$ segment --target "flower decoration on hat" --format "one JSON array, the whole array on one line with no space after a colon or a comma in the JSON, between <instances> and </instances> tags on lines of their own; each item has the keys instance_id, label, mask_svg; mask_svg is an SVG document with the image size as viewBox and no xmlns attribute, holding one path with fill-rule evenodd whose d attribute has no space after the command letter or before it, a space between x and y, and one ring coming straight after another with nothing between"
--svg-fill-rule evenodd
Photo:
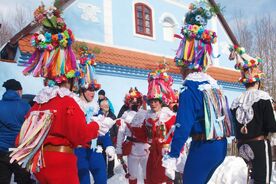
<instances>
[{"instance_id":1,"label":"flower decoration on hat","mask_svg":"<svg viewBox=\"0 0 276 184\"><path fill-rule=\"evenodd\" d=\"M143 96L141 92L140 93L136 87L134 88L131 87L129 91L130 92L126 94L124 102L125 102L126 106L130 107L128 106L132 103L140 104L138 103L142 104L142 100Z\"/></svg>"},{"instance_id":2,"label":"flower decoration on hat","mask_svg":"<svg viewBox=\"0 0 276 184\"><path fill-rule=\"evenodd\" d=\"M234 45L235 46L230 46L229 51L230 49L230 54L229 59L232 60L236 59L235 69L240 70L241 74L239 81L244 84L248 83L252 83L260 81L264 76L264 74L259 68L261 63L263 63L263 60L259 58L258 57L254 58L250 56L246 53L244 48Z\"/></svg>"},{"instance_id":3,"label":"flower decoration on hat","mask_svg":"<svg viewBox=\"0 0 276 184\"><path fill-rule=\"evenodd\" d=\"M95 69L96 63L95 61L96 57L92 52L87 46L80 46L79 51L80 58L78 59L80 60L79 67L80 72L79 83L79 87L84 89L88 89L96 91L101 88L101 85L97 82L95 74Z\"/></svg>"},{"instance_id":4,"label":"flower decoration on hat","mask_svg":"<svg viewBox=\"0 0 276 184\"><path fill-rule=\"evenodd\" d=\"M74 36L71 30L67 28L66 24L64 20L61 16L60 10L53 6L46 9L43 4L35 10L34 15L35 21L42 26L42 30L36 33L32 36L31 43L36 49L30 58L25 69L22 74L27 75L32 73L34 77L43 77L55 81L56 83L60 83L74 77L78 76L77 69L76 59L74 54L71 48L72 43L74 40Z\"/></svg>"},{"instance_id":5,"label":"flower decoration on hat","mask_svg":"<svg viewBox=\"0 0 276 184\"><path fill-rule=\"evenodd\" d=\"M212 57L212 44L216 43L217 39L216 32L209 30L205 28L209 19L210 19L221 9L218 7L211 7L206 1L202 0L196 3L192 3L189 7L189 11L186 15L184 25L181 30L181 35L176 35L174 36L181 39L181 41L175 57L175 61L177 66L184 67L198 71L204 71L207 69L208 65L212 64L211 55Z\"/></svg>"},{"instance_id":6,"label":"flower decoration on hat","mask_svg":"<svg viewBox=\"0 0 276 184\"><path fill-rule=\"evenodd\" d=\"M167 72L168 68L166 64L164 63L159 65L159 69L156 70L149 73L148 76L148 91L147 98L148 100L153 99L157 99L164 103L164 104L168 105L171 103L176 101L176 97L174 92L172 88L173 80L173 79Z\"/></svg>"}]
</instances>

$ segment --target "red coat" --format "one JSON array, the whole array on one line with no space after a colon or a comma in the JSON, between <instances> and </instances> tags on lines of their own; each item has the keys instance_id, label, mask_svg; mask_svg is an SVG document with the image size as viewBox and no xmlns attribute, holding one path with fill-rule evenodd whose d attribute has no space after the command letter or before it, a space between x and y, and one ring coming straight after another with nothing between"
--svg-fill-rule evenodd
<instances>
[{"instance_id":1,"label":"red coat","mask_svg":"<svg viewBox=\"0 0 276 184\"><path fill-rule=\"evenodd\" d=\"M88 142L94 138L98 137L98 131L99 127L97 123L93 123L87 124L85 118L83 111L80 108L73 98L66 96L62 98L57 95L57 96L50 100L46 103L42 104L35 104L31 109L29 113L32 111L41 110L56 110L55 116L50 129L49 133L44 141L44 145L49 143L53 145L62 145L69 146L74 148L78 145L84 145Z\"/></svg>"},{"instance_id":2,"label":"red coat","mask_svg":"<svg viewBox=\"0 0 276 184\"><path fill-rule=\"evenodd\" d=\"M164 146L170 144L173 134L171 134L165 142L160 142L160 140L164 139L164 135L160 132L160 127L158 126L153 126L154 130L152 134L152 140L150 150L150 152L147 164L147 181L152 184L157 184L169 181L168 177L165 174L165 169L162 165L162 160L163 156L162 154L162 150ZM164 122L166 131L165 130L165 135L167 135L173 124L174 125L175 124L176 116L174 115L166 122Z\"/></svg>"}]
</instances>

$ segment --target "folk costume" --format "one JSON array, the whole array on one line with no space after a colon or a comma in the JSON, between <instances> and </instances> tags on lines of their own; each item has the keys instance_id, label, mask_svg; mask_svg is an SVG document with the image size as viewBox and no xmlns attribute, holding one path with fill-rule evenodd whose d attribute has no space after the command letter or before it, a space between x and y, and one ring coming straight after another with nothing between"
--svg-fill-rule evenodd
<instances>
[{"instance_id":1,"label":"folk costume","mask_svg":"<svg viewBox=\"0 0 276 184\"><path fill-rule=\"evenodd\" d=\"M135 88L131 88L129 92L125 98L125 102L130 106L130 110L125 111L121 118L120 118L118 123L120 124L117 137L116 150L117 155L126 155L127 159L129 176L129 184L137 184L137 179L140 175L138 171L140 166L142 168L144 183L147 183L146 176L146 169L149 152L149 144L147 143L147 139L146 132L143 126L146 113L146 111L140 108L142 104L142 94Z\"/></svg>"},{"instance_id":2,"label":"folk costume","mask_svg":"<svg viewBox=\"0 0 276 184\"><path fill-rule=\"evenodd\" d=\"M81 146L75 149L75 153L77 157L78 172L79 178L81 184L90 184L90 171L92 175L95 184L103 184L107 183L107 179L106 166L105 159L103 155L103 149L106 149L107 156L115 157L115 149L112 145L111 139L109 133L105 134L88 142L89 148ZM81 100L81 105L84 111L86 118L86 122L90 123L92 119L97 119L100 123L103 121L112 121L112 119L105 117L101 115L97 117L99 109L98 103L90 103L85 94L85 90L97 91L100 87L95 78L95 56L85 45L79 49L80 51L80 60L79 67L80 71L79 86L79 91L83 97Z\"/></svg>"},{"instance_id":3,"label":"folk costume","mask_svg":"<svg viewBox=\"0 0 276 184\"><path fill-rule=\"evenodd\" d=\"M79 145L86 146L87 142L101 134L105 134L109 129L101 125L99 130L99 123L94 122L87 125L84 114L79 104L80 99L66 87L62 87L68 84L72 89L74 81L79 74L75 57L71 47L74 38L72 32L67 28L63 19L61 18L59 10L55 7L47 9L42 5L34 12L35 20L43 25L43 31L39 33L35 33L32 39L32 43L36 48L28 63L29 65L22 73L27 74L33 73L34 77L43 77L54 86L42 89L34 99L35 103L27 115L19 134L17 140L18 147L12 150L10 163L16 161L24 168L33 173L41 184L62 183L78 184L79 182L77 171L77 159L72 150Z\"/></svg>"},{"instance_id":4,"label":"folk costume","mask_svg":"<svg viewBox=\"0 0 276 184\"><path fill-rule=\"evenodd\" d=\"M176 127L171 145L171 151L163 158L163 164L169 177L174 178L174 173L176 161L184 144L187 140L189 136L193 138L190 145L189 152L184 168L183 179L183 183L188 184L206 184L215 170L223 161L226 155L227 147L227 142L226 137L232 136L232 125L227 100L216 80L207 74L205 72L209 64L211 64L212 48L211 44L216 42L216 33L205 28L208 19L210 19L214 13L213 8L209 7L208 3L204 1L200 1L199 3L190 5L190 11L186 14L185 25L182 30L182 39L175 58L176 65L182 67L182 71L186 69L192 71L186 77L180 92L179 103L176 120Z\"/></svg>"},{"instance_id":5,"label":"folk costume","mask_svg":"<svg viewBox=\"0 0 276 184\"><path fill-rule=\"evenodd\" d=\"M171 141L174 129L175 117L175 113L171 111L168 107L162 107L157 113L152 110L148 110L146 116L145 121L145 125L147 133L147 139L150 146L150 152L147 164L147 176L146 176L148 183L152 184L163 183L163 182L172 183L169 178L165 174L165 169L162 165L162 159L163 155L169 152L169 145ZM168 75L164 66L160 69L149 73L148 78L148 90L147 99L150 100L157 99L165 106L169 106L170 103L176 101L176 98L172 89L173 80L171 76Z\"/></svg>"},{"instance_id":6,"label":"folk costume","mask_svg":"<svg viewBox=\"0 0 276 184\"><path fill-rule=\"evenodd\" d=\"M246 91L233 101L231 108L232 113L234 117L236 138L238 142L239 157L240 155L248 165L249 173L249 183L260 184L270 183L272 166L271 149L270 142L266 139L269 132L276 132L276 124L273 110L272 99L268 93L259 89L247 87ZM259 65L263 62L260 58L254 58L246 54L244 48L239 47L231 47L231 51L232 59L236 58L236 63L235 68L241 70L241 76L240 81L246 86L257 83L263 78L263 72L259 69Z\"/></svg>"}]
</instances>

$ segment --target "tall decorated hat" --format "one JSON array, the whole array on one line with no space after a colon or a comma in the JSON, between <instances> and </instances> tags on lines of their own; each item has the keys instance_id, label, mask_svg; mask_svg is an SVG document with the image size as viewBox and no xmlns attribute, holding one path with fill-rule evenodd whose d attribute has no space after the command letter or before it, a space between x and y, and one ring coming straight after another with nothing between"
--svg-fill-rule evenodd
<instances>
[{"instance_id":1,"label":"tall decorated hat","mask_svg":"<svg viewBox=\"0 0 276 184\"><path fill-rule=\"evenodd\" d=\"M139 102L142 106L143 97L142 93L138 91L138 89L136 87L134 88L131 87L129 91L130 92L126 94L124 102L125 102L125 106L126 104L129 108L129 104L133 102L139 104Z\"/></svg>"},{"instance_id":2,"label":"tall decorated hat","mask_svg":"<svg viewBox=\"0 0 276 184\"><path fill-rule=\"evenodd\" d=\"M230 60L232 60L236 59L235 69L240 70L241 74L241 76L239 80L241 83L246 84L257 82L261 80L264 76L264 73L259 69L260 65L263 61L263 60L257 57L255 58L252 57L247 54L246 53L244 48L243 47L235 46L231 46L229 49L231 53L229 57Z\"/></svg>"},{"instance_id":3,"label":"tall decorated hat","mask_svg":"<svg viewBox=\"0 0 276 184\"><path fill-rule=\"evenodd\" d=\"M177 66L179 66L195 70L196 71L204 71L207 69L208 65L212 64L211 55L212 57L212 44L217 42L217 36L215 32L205 28L209 19L211 19L219 9L218 7L211 7L205 0L201 0L194 3L190 4L188 13L186 14L185 19L184 25L181 30L181 35L175 35L176 37L181 39L181 41L174 60Z\"/></svg>"},{"instance_id":4,"label":"tall decorated hat","mask_svg":"<svg viewBox=\"0 0 276 184\"><path fill-rule=\"evenodd\" d=\"M80 73L79 80L79 87L83 89L90 89L96 91L101 88L101 86L97 81L95 77L95 70L96 62L95 58L96 58L92 51L86 46L80 46L79 51L80 58L79 69Z\"/></svg>"},{"instance_id":5,"label":"tall decorated hat","mask_svg":"<svg viewBox=\"0 0 276 184\"><path fill-rule=\"evenodd\" d=\"M72 50L71 46L74 40L74 36L71 30L67 28L66 24L64 20L61 16L60 10L53 6L46 9L43 4L36 9L34 13L34 17L35 21L39 23L43 27L39 32L34 33L31 39L31 44L36 48L34 52L28 62L27 67L23 70L23 74L27 75L32 73L34 77L43 77L49 80L53 80L57 83L60 83L74 77L78 76L77 65L75 56Z\"/></svg>"},{"instance_id":6,"label":"tall decorated hat","mask_svg":"<svg viewBox=\"0 0 276 184\"><path fill-rule=\"evenodd\" d=\"M177 97L176 97L174 92L172 88L173 80L173 79L167 72L168 68L166 64L160 64L158 69L149 73L148 76L148 91L147 98L148 100L153 99L158 99L163 103L167 105L168 105L173 102L177 101Z\"/></svg>"}]
</instances>

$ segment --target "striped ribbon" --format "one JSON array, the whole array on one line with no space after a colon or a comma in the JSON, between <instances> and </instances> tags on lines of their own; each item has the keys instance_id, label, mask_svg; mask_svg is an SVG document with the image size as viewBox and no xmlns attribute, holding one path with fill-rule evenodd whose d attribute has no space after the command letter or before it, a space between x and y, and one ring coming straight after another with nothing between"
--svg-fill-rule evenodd
<instances>
[{"instance_id":1,"label":"striped ribbon","mask_svg":"<svg viewBox=\"0 0 276 184\"><path fill-rule=\"evenodd\" d=\"M20 131L19 136L19 143L17 148L9 149L13 152L10 155L11 158L9 163L13 163L15 161L24 168L26 168L29 172L33 173L38 172L41 168L45 167L45 164L43 156L43 147L42 145L50 129L52 123L54 111L47 110L45 111L35 111L31 112L28 118L24 122Z\"/></svg>"}]
</instances>

